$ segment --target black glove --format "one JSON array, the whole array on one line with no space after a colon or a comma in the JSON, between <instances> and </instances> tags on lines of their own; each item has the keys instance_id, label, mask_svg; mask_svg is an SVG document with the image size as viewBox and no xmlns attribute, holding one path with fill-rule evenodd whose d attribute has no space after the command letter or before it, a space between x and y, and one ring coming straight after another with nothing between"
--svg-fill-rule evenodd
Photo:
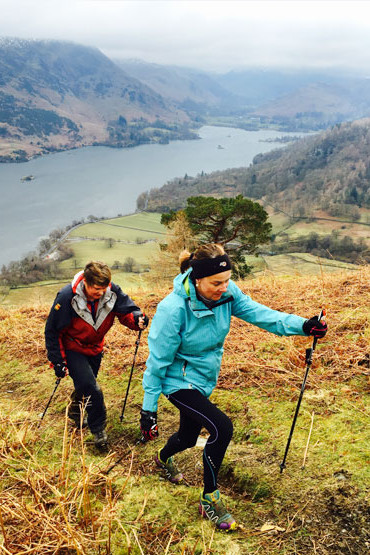
<instances>
[{"instance_id":1,"label":"black glove","mask_svg":"<svg viewBox=\"0 0 370 555\"><path fill-rule=\"evenodd\" d=\"M321 338L325 336L327 332L327 324L323 321L318 319L318 316L314 316L314 317L310 319L305 321L303 325L303 330L306 335L310 335L316 338Z\"/></svg>"},{"instance_id":2,"label":"black glove","mask_svg":"<svg viewBox=\"0 0 370 555\"><path fill-rule=\"evenodd\" d=\"M143 317L144 321L144 328L148 327L149 319L144 313L137 313L135 314L134 315L134 319L135 325L139 326L139 318Z\"/></svg>"},{"instance_id":3,"label":"black glove","mask_svg":"<svg viewBox=\"0 0 370 555\"><path fill-rule=\"evenodd\" d=\"M157 413L143 410L141 410L140 415L141 415L140 420L140 425L142 436L146 442L155 439L159 435L158 431L157 418Z\"/></svg>"},{"instance_id":4,"label":"black glove","mask_svg":"<svg viewBox=\"0 0 370 555\"><path fill-rule=\"evenodd\" d=\"M63 378L68 375L68 370L67 366L63 363L58 363L54 365L54 371L57 378Z\"/></svg>"}]
</instances>

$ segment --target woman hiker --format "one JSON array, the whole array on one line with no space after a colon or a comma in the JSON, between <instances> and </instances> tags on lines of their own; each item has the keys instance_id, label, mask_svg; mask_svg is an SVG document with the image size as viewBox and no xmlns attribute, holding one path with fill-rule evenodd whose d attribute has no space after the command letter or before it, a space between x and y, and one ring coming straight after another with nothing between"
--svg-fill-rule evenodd
<instances>
[{"instance_id":1,"label":"woman hiker","mask_svg":"<svg viewBox=\"0 0 370 555\"><path fill-rule=\"evenodd\" d=\"M299 316L276 311L254 301L242 292L231 279L231 263L222 246L217 244L206 244L200 246L192 255L185 250L180 256L180 274L175 278L173 291L159 303L148 336L149 354L143 379L144 398L141 412L140 425L144 439L149 440L158 436L157 417L157 403L161 392L180 411L180 427L159 451L155 459L156 465L162 469L169 480L177 485L184 478L174 463L173 455L195 445L200 432L203 427L210 433L203 452L204 488L200 496L199 512L214 522L217 528L224 530L236 529L236 522L223 504L217 485L218 472L233 432L231 419L208 399L216 385L220 369L224 341L230 327L231 316L235 316L280 336L301 335L325 336L327 325L316 317L307 320Z\"/></svg>"}]
</instances>

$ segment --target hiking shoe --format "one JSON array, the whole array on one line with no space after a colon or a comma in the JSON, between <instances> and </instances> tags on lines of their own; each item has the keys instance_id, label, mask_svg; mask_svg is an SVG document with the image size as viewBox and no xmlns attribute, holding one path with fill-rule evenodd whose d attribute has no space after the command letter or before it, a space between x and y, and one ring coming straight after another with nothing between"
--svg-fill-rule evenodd
<instances>
[{"instance_id":1,"label":"hiking shoe","mask_svg":"<svg viewBox=\"0 0 370 555\"><path fill-rule=\"evenodd\" d=\"M217 528L221 530L236 530L236 522L229 512L228 512L221 499L219 490L215 490L214 492L200 496L199 513L204 517L214 522Z\"/></svg>"},{"instance_id":2,"label":"hiking shoe","mask_svg":"<svg viewBox=\"0 0 370 555\"><path fill-rule=\"evenodd\" d=\"M178 469L173 461L173 457L169 457L165 463L160 460L159 451L155 458L155 462L158 468L163 469L165 478L172 483L177 484L181 483L183 479L183 475Z\"/></svg>"},{"instance_id":3,"label":"hiking shoe","mask_svg":"<svg viewBox=\"0 0 370 555\"><path fill-rule=\"evenodd\" d=\"M103 429L93 433L95 446L98 447L104 447L107 445L108 441L108 437L106 431Z\"/></svg>"}]
</instances>

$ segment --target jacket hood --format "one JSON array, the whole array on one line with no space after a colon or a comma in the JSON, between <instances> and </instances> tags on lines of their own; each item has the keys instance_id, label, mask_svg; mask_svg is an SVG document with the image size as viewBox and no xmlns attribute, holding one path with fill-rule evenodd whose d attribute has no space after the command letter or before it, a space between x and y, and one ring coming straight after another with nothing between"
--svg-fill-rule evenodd
<instances>
[{"instance_id":1,"label":"jacket hood","mask_svg":"<svg viewBox=\"0 0 370 555\"><path fill-rule=\"evenodd\" d=\"M179 274L174 278L173 283L173 291L178 295L184 298L188 298L189 296L189 291L187 287L185 287L185 283L190 283L191 285L191 281L192 280L188 279L190 274L193 271L190 267L185 273L181 274Z\"/></svg>"},{"instance_id":2,"label":"jacket hood","mask_svg":"<svg viewBox=\"0 0 370 555\"><path fill-rule=\"evenodd\" d=\"M83 281L84 275L84 271L82 270L76 274L75 275L71 283L73 293L76 293L77 289L77 288L81 283Z\"/></svg>"}]
</instances>

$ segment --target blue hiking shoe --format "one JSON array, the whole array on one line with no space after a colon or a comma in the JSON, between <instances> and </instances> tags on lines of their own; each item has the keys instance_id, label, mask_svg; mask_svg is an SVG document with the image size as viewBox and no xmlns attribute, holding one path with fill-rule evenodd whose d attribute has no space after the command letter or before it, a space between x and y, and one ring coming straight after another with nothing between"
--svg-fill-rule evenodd
<instances>
[{"instance_id":1,"label":"blue hiking shoe","mask_svg":"<svg viewBox=\"0 0 370 555\"><path fill-rule=\"evenodd\" d=\"M219 490L215 490L214 492L200 496L199 513L205 518L207 518L213 522L218 529L227 531L236 529L236 523L232 515L228 512L221 499Z\"/></svg>"},{"instance_id":2,"label":"blue hiking shoe","mask_svg":"<svg viewBox=\"0 0 370 555\"><path fill-rule=\"evenodd\" d=\"M162 469L165 478L174 484L180 484L183 480L183 474L179 471L174 462L173 457L169 457L165 463L160 458L159 451L155 458L155 462L158 468Z\"/></svg>"}]
</instances>

